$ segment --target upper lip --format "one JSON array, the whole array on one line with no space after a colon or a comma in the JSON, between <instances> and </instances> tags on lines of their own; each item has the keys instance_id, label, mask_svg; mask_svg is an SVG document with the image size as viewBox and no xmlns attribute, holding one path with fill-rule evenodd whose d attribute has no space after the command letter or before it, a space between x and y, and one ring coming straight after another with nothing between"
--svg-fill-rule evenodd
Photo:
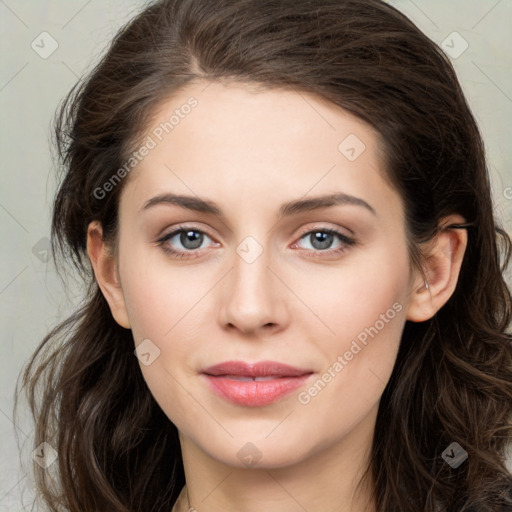
<instances>
[{"instance_id":1,"label":"upper lip","mask_svg":"<svg viewBox=\"0 0 512 512\"><path fill-rule=\"evenodd\" d=\"M273 361L264 361L253 363L249 363L242 361L227 361L209 367L202 370L202 373L213 376L220 376L224 375L252 377L267 377L271 376L282 377L296 377L312 373L311 370L299 368Z\"/></svg>"}]
</instances>

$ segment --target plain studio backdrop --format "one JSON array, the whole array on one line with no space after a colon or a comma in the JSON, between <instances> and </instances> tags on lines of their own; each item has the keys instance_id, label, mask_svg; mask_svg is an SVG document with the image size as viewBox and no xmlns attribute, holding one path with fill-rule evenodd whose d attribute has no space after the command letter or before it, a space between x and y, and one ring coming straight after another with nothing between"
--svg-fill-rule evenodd
<instances>
[{"instance_id":1,"label":"plain studio backdrop","mask_svg":"<svg viewBox=\"0 0 512 512\"><path fill-rule=\"evenodd\" d=\"M70 291L65 291L49 258L48 245L51 203L57 186L49 147L50 123L57 105L79 77L96 63L117 29L139 11L146 2L130 0L0 0L0 14L2 66L0 72L0 105L2 116L0 187L0 223L2 264L0 268L0 311L2 322L0 353L0 511L28 510L32 495L32 480L20 464L15 431L24 448L25 467L31 463L31 428L25 417L14 422L12 414L14 385L22 366L49 329L71 312L81 293L73 280L69 281ZM508 231L512 233L512 145L509 140L512 115L512 70L510 52L512 45L512 1L503 0L394 0L389 2L405 13L450 56L484 137L491 174L496 212ZM512 282L510 270L507 279Z\"/></svg>"}]
</instances>

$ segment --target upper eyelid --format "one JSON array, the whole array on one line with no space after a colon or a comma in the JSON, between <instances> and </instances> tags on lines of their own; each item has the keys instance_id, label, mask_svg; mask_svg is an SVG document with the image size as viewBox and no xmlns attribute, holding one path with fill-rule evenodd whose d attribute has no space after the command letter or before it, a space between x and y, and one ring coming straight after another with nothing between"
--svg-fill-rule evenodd
<instances>
[{"instance_id":1,"label":"upper eyelid","mask_svg":"<svg viewBox=\"0 0 512 512\"><path fill-rule=\"evenodd\" d=\"M306 228L299 233L297 240L292 243L295 244L307 235L316 232L330 232L335 235L337 235L342 239L350 240L352 243L356 243L354 237L351 235L344 234L340 228L335 228L324 225L324 226ZM190 226L178 226L172 229L170 232L159 237L157 241L167 241L180 233L189 230L199 232L209 237L213 241L217 243L216 238L213 236L206 230L196 225ZM198 251L198 249L185 251L186 252L191 252Z\"/></svg>"},{"instance_id":2,"label":"upper eyelid","mask_svg":"<svg viewBox=\"0 0 512 512\"><path fill-rule=\"evenodd\" d=\"M213 240L216 238L213 236L206 230L197 226L179 226L172 229L167 233L163 234L158 237L158 241L165 240L173 237L179 233L186 231L196 231L206 235Z\"/></svg>"},{"instance_id":3,"label":"upper eyelid","mask_svg":"<svg viewBox=\"0 0 512 512\"><path fill-rule=\"evenodd\" d=\"M353 232L347 228L331 227L326 225L322 225L324 226L306 228L303 230L301 230L298 236L301 238L306 235L315 232L323 232L323 231L336 233L343 237L348 238L353 238ZM351 235L343 233L343 229L350 231Z\"/></svg>"}]
</instances>

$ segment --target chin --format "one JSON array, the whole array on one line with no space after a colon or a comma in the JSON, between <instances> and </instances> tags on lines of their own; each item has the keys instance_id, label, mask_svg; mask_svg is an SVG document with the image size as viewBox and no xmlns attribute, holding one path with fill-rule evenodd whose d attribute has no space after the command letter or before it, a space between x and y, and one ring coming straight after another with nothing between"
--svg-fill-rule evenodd
<instances>
[{"instance_id":1,"label":"chin","mask_svg":"<svg viewBox=\"0 0 512 512\"><path fill-rule=\"evenodd\" d=\"M251 432L240 436L235 436L226 443L203 445L203 451L209 453L211 457L228 466L252 469L274 469L287 467L298 463L308 458L314 450L314 445L305 446L304 437L296 430L295 435L291 436L284 432L280 435L266 437L260 432L251 436ZM208 441L212 443L211 437Z\"/></svg>"}]
</instances>

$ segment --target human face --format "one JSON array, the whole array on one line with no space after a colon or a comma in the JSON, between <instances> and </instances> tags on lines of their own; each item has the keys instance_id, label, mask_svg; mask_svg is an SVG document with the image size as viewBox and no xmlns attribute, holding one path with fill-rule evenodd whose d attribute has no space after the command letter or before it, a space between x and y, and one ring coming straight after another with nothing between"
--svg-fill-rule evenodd
<instances>
[{"instance_id":1,"label":"human face","mask_svg":"<svg viewBox=\"0 0 512 512\"><path fill-rule=\"evenodd\" d=\"M150 365L141 364L142 373L156 401L185 438L214 459L233 466L243 466L243 449L262 454L261 466L285 467L348 440L361 425L374 422L379 400L393 368L404 323L411 282L402 199L385 178L382 157L378 151L378 135L367 124L343 110L312 95L284 89L252 90L247 84L195 83L181 90L159 108L146 134L156 143L131 174L123 190L119 207L118 265L124 303L136 345L146 340L147 362L160 352ZM286 394L278 394L278 381L264 383L224 381L226 395L215 391L219 378L205 376L204 369L228 361L284 363L308 373L304 378L285 381ZM312 209L292 209L285 215L279 215L283 204L332 194L343 194L340 204ZM150 201L167 193L215 202L217 212L196 211L170 202ZM179 109L181 120L162 137L161 126ZM192 96L198 102L193 109L180 109ZM180 251L178 258L168 250ZM180 238L179 227L186 230Z\"/></svg>"}]
</instances>

